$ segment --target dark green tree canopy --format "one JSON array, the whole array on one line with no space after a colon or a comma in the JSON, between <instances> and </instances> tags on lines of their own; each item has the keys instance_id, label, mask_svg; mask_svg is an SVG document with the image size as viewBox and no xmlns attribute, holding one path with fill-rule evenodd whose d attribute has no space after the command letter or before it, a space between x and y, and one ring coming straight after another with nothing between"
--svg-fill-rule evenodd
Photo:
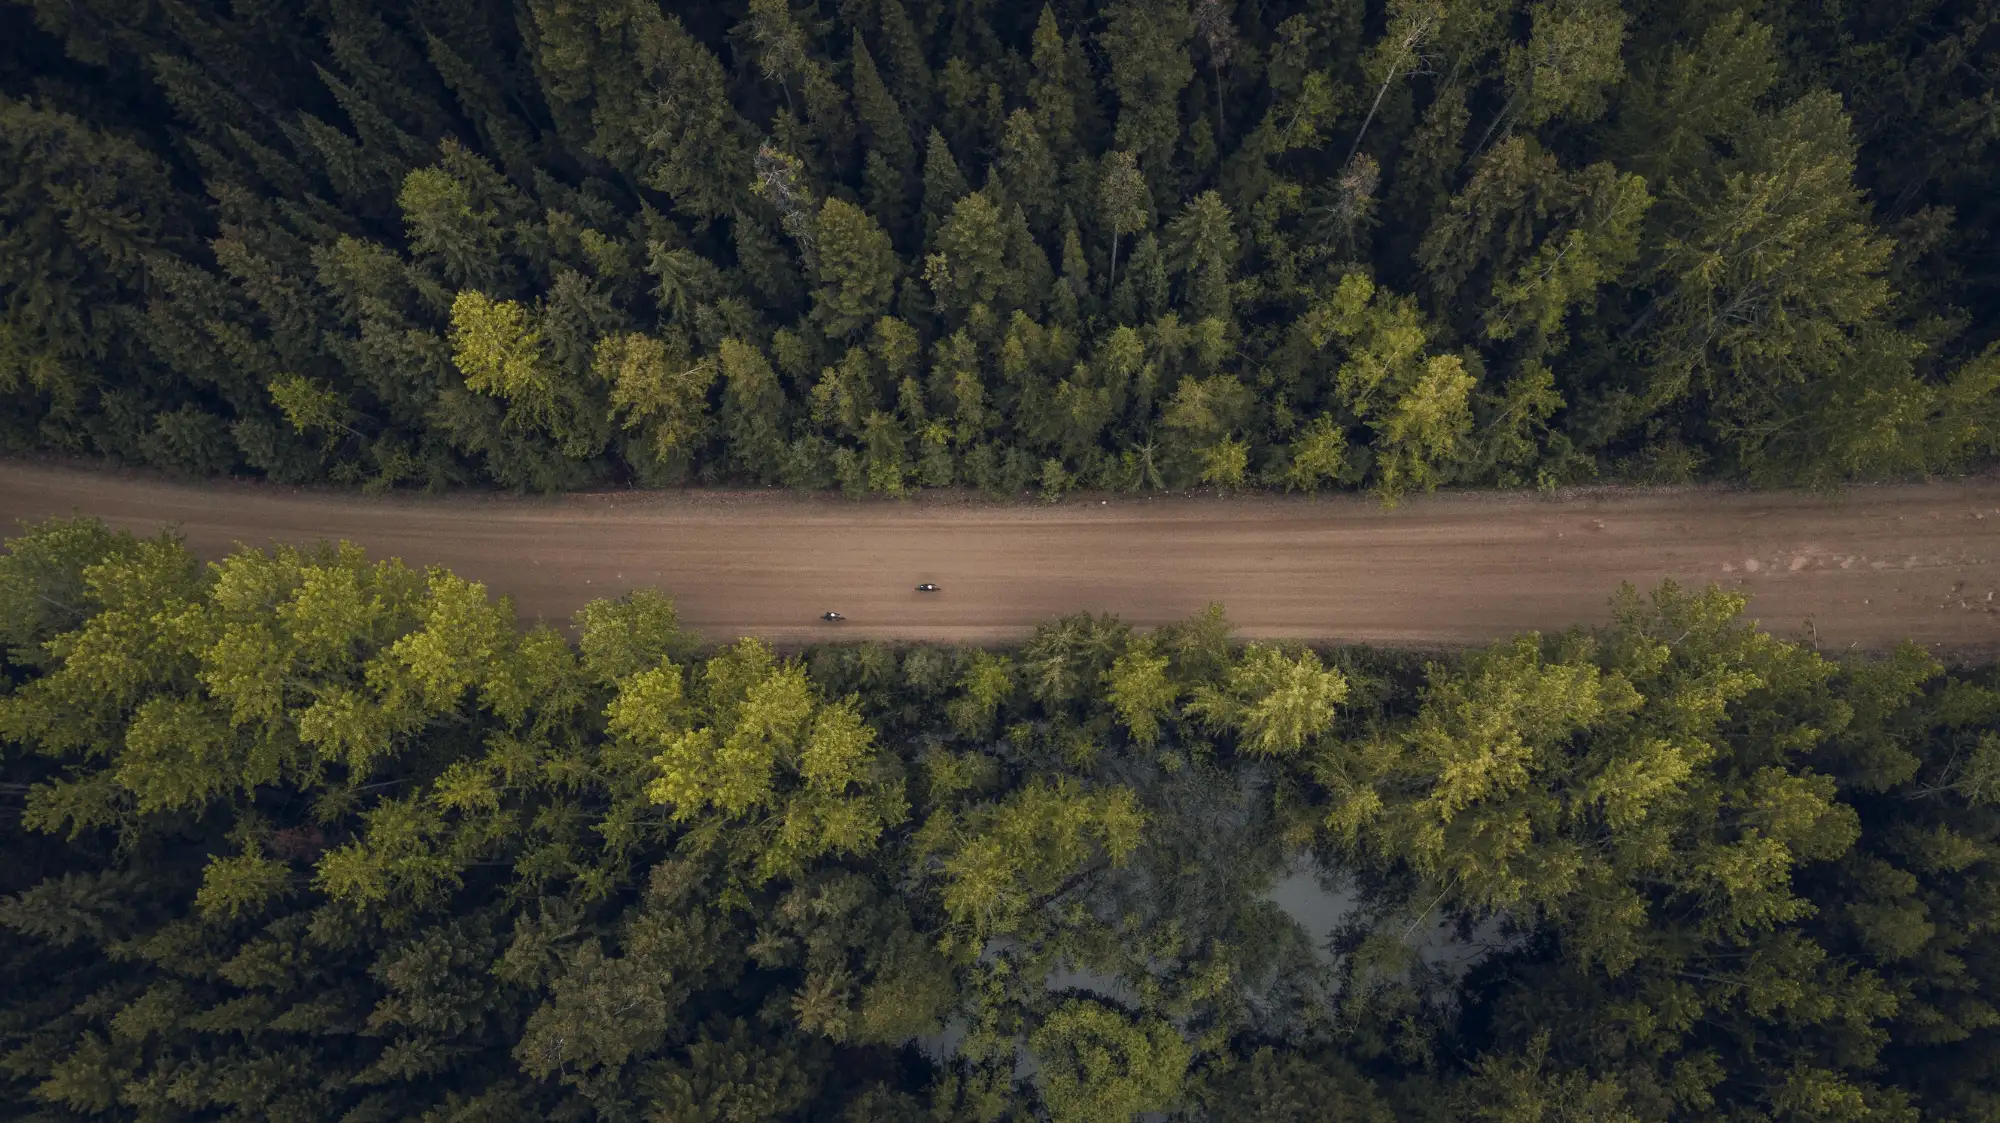
<instances>
[{"instance_id":1,"label":"dark green tree canopy","mask_svg":"<svg viewBox=\"0 0 2000 1123\"><path fill-rule=\"evenodd\" d=\"M603 483L743 482L895 492L908 488L1361 487L1393 497L1428 487L1718 477L1787 484L1946 470L1990 458L2000 444L2000 209L1992 109L2000 15L1982 0L1848 6L1595 0L1374 0L1353 4L1154 0L1064 3L531 0L518 4L364 0L276 8L194 0L165 5L6 0L0 36L0 449L76 452L182 470L385 487L474 483L547 490ZM1327 337L1326 316L1359 283L1423 345L1392 362L1379 335ZM908 369L860 375L843 357L888 317L908 331ZM749 418L725 387L747 348L778 375ZM852 419L832 426L817 390L819 370L841 369ZM1357 397L1352 342L1395 368ZM1210 425L1193 402L1240 385L1244 408ZM1128 375L1094 365L1134 336L1147 355Z\"/></svg>"},{"instance_id":2,"label":"dark green tree canopy","mask_svg":"<svg viewBox=\"0 0 2000 1123\"><path fill-rule=\"evenodd\" d=\"M170 536L139 540L78 519L31 527L0 555L0 1114L19 1119L1130 1120L1147 1111L1188 1119L1983 1120L2000 1107L2000 680L1992 666L1947 672L1920 650L1836 661L1743 623L1741 598L1715 590L1620 594L1606 628L1516 639L1430 663L1390 652L1233 643L1221 609L1143 635L1107 616L1054 620L1012 652L857 644L782 653L756 640L706 647L651 590L589 604L564 631L522 621L478 584L333 547L242 552L204 566Z\"/></svg>"}]
</instances>

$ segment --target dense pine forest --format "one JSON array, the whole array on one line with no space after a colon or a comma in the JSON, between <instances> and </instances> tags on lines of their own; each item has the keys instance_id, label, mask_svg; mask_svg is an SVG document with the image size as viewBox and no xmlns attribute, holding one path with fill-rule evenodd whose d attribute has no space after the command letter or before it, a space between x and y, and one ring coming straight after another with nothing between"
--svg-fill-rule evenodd
<instances>
[{"instance_id":1,"label":"dense pine forest","mask_svg":"<svg viewBox=\"0 0 2000 1123\"><path fill-rule=\"evenodd\" d=\"M1611 623L1445 655L1241 641L1222 607L1147 633L1105 615L1052 619L1008 649L837 643L794 650L691 634L664 590L592 602L564 627L524 620L479 584L333 545L197 559L171 532L143 539L82 518L21 527L0 555L0 1117L33 1122L1118 1123L1456 1123L1983 1123L2000 1117L2000 666L1946 668L1919 648L1837 656L1760 630L1722 590L1611 590ZM1609 481L1809 484L1954 471L2000 458L2000 0L512 0L0 0L0 450L363 488L763 485L887 495L941 487L1058 497L1075 488L1419 491Z\"/></svg>"},{"instance_id":2,"label":"dense pine forest","mask_svg":"<svg viewBox=\"0 0 2000 1123\"><path fill-rule=\"evenodd\" d=\"M1947 672L1918 649L1838 662L1750 627L1724 592L1623 594L1611 625L1443 658L1233 642L1221 609L1141 636L1106 616L1053 620L1011 652L846 644L784 654L754 640L704 646L657 593L591 603L568 630L518 626L510 605L448 572L370 561L356 548L241 553L204 566L171 536L140 540L79 519L33 526L0 554L0 840L0 1115L23 1120L537 1121L560 1120L1123 1123L1137 1115L1219 1121L1982 1121L2000 1114L2000 683L1994 670ZM1273 887L1318 878L1341 905L1315 929L1296 923Z\"/></svg>"},{"instance_id":3,"label":"dense pine forest","mask_svg":"<svg viewBox=\"0 0 2000 1123\"><path fill-rule=\"evenodd\" d=\"M933 485L1058 495L1070 488L1366 488L1388 497L1441 485L1549 485L1585 479L1814 482L1953 469L2000 449L2000 7L1991 0L1071 0L1045 5L990 0L516 0L8 0L0 15L0 445L215 473L374 486L758 483L891 494Z\"/></svg>"}]
</instances>

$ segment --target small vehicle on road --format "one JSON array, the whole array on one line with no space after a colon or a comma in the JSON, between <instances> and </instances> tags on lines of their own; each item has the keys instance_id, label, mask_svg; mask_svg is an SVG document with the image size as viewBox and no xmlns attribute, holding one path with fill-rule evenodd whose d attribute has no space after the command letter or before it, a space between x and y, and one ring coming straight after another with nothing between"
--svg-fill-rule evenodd
<instances>
[{"instance_id":1,"label":"small vehicle on road","mask_svg":"<svg viewBox=\"0 0 2000 1123\"><path fill-rule=\"evenodd\" d=\"M940 587L935 584L926 582L916 586L916 591L928 593L940 591Z\"/></svg>"},{"instance_id":2,"label":"small vehicle on road","mask_svg":"<svg viewBox=\"0 0 2000 1123\"><path fill-rule=\"evenodd\" d=\"M833 622L841 621L845 619L843 615L837 612L829 611L822 614L820 618L824 621Z\"/></svg>"}]
</instances>

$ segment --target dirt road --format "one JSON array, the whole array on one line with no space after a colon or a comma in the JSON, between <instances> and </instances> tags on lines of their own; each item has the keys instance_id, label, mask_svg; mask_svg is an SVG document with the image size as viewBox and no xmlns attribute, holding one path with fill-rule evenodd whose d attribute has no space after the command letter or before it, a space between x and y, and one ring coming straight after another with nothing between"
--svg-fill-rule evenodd
<instances>
[{"instance_id":1,"label":"dirt road","mask_svg":"<svg viewBox=\"0 0 2000 1123\"><path fill-rule=\"evenodd\" d=\"M2000 653L2000 479L1857 489L1837 496L1703 491L1431 496L1389 511L1360 496L1312 500L1091 498L1044 508L926 500L897 504L796 498L775 493L597 494L558 497L373 498L241 483L191 485L67 467L0 461L0 525L76 511L141 531L176 523L197 552L214 557L235 546L345 538L415 565L440 564L513 596L524 616L563 620L586 600L649 584L672 593L687 620L713 640L753 633L784 642L835 636L991 642L1018 638L1036 621L1075 610L1110 611L1137 625L1158 625L1222 600L1243 634L1409 645L1453 645L1601 620L1619 583L1717 583L1750 595L1749 614L1783 635L1815 634L1823 649L1882 648L1906 637L1960 655ZM850 617L842 626L816 621L830 607ZM943 586L934 596L912 591L921 580Z\"/></svg>"}]
</instances>

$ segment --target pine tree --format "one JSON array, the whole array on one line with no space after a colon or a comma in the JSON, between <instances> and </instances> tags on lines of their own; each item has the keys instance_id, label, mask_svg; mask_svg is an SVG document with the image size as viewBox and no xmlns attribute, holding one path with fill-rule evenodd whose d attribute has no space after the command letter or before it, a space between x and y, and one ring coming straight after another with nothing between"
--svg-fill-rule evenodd
<instances>
[{"instance_id":1,"label":"pine tree","mask_svg":"<svg viewBox=\"0 0 2000 1123\"><path fill-rule=\"evenodd\" d=\"M1427 354L1430 332L1410 300L1381 292L1362 275L1345 275L1330 300L1312 309L1300 323L1306 345L1316 350L1335 340L1345 340L1346 355L1333 379L1333 396L1352 417L1364 420L1377 436L1374 478L1378 492L1388 502L1410 489L1431 489L1443 481L1471 427L1470 394L1476 380L1456 354Z\"/></svg>"},{"instance_id":2,"label":"pine tree","mask_svg":"<svg viewBox=\"0 0 2000 1123\"><path fill-rule=\"evenodd\" d=\"M527 202L479 157L448 141L439 165L412 171L404 180L397 199L413 252L422 260L436 261L442 279L447 285L510 294L517 292L522 279L511 257L510 229L526 214Z\"/></svg>"},{"instance_id":3,"label":"pine tree","mask_svg":"<svg viewBox=\"0 0 2000 1123\"><path fill-rule=\"evenodd\" d=\"M594 362L596 377L610 386L610 407L620 416L623 429L644 431L650 438L650 451L656 462L671 463L688 459L699 449L706 426L707 393L718 375L714 359L695 359L683 350L657 338L637 333L620 336L608 336L598 342Z\"/></svg>"},{"instance_id":4,"label":"pine tree","mask_svg":"<svg viewBox=\"0 0 2000 1123\"><path fill-rule=\"evenodd\" d=\"M889 309L901 266L886 235L863 210L830 197L822 206L816 224L821 283L815 297L814 315L830 337L849 337L872 324Z\"/></svg>"},{"instance_id":5,"label":"pine tree","mask_svg":"<svg viewBox=\"0 0 2000 1123\"><path fill-rule=\"evenodd\" d=\"M1403 0L1390 6L1389 21L1384 36L1373 45L1363 63L1364 72L1375 89L1366 114L1350 145L1344 164L1353 162L1389 91L1398 79L1406 77L1420 64L1426 47L1442 32L1447 16L1444 6L1433 0Z\"/></svg>"},{"instance_id":6,"label":"pine tree","mask_svg":"<svg viewBox=\"0 0 2000 1123\"><path fill-rule=\"evenodd\" d=\"M1005 229L999 209L981 192L963 196L952 205L949 218L939 227L936 240L937 251L927 259L924 279L935 294L940 309L967 309L974 304L993 304L1007 279L1005 256L1008 248Z\"/></svg>"},{"instance_id":7,"label":"pine tree","mask_svg":"<svg viewBox=\"0 0 2000 1123\"><path fill-rule=\"evenodd\" d=\"M1156 1017L1136 1024L1105 1005L1088 1000L1072 1000L1051 1014L1033 1033L1030 1044L1047 1071L1045 1094L1052 1118L1060 1123L1106 1123L1165 1108L1177 1098L1189 1058L1189 1049L1177 1030Z\"/></svg>"},{"instance_id":8,"label":"pine tree","mask_svg":"<svg viewBox=\"0 0 2000 1123\"><path fill-rule=\"evenodd\" d=\"M1101 42L1110 63L1112 82L1120 101L1115 137L1118 148L1163 164L1180 138L1180 94L1195 74L1189 48L1193 30L1184 0L1128 0L1110 8Z\"/></svg>"},{"instance_id":9,"label":"pine tree","mask_svg":"<svg viewBox=\"0 0 2000 1123\"><path fill-rule=\"evenodd\" d=\"M453 359L470 389L505 399L519 411L520 423L551 429L561 424L557 375L543 351L542 333L531 324L527 310L511 300L496 302L476 291L461 292L453 304Z\"/></svg>"},{"instance_id":10,"label":"pine tree","mask_svg":"<svg viewBox=\"0 0 2000 1123\"><path fill-rule=\"evenodd\" d=\"M1713 395L1717 423L1745 458L1754 464L1774 422L1788 412L1784 403L1812 372L1842 371L1867 361L1860 336L1877 328L1890 296L1883 273L1893 246L1869 228L1865 206L1852 184L1853 152L1845 115L1832 94L1814 94L1749 125L1723 178L1689 216L1688 223L1665 247L1651 392L1655 401L1668 401L1698 385ZM1894 379L1898 364L1892 357L1872 376Z\"/></svg>"},{"instance_id":11,"label":"pine tree","mask_svg":"<svg viewBox=\"0 0 2000 1123\"><path fill-rule=\"evenodd\" d=\"M731 458L745 471L761 478L775 473L782 436L781 421L784 392L761 349L732 337L723 341L719 351L719 365L726 384L722 418L729 442Z\"/></svg>"},{"instance_id":12,"label":"pine tree","mask_svg":"<svg viewBox=\"0 0 2000 1123\"><path fill-rule=\"evenodd\" d=\"M154 253L171 253L186 233L185 206L165 166L137 143L94 129L77 117L10 99L0 100L0 117L9 170L4 193L6 221L3 284L9 293L0 358L0 391L34 393L67 413L102 376L99 363L137 360L130 336L111 327L139 298L145 260Z\"/></svg>"},{"instance_id":13,"label":"pine tree","mask_svg":"<svg viewBox=\"0 0 2000 1123\"><path fill-rule=\"evenodd\" d=\"M1506 66L1510 91L1508 101L1488 128L1487 135L1507 126L1516 114L1529 126L1538 127L1555 118L1570 118L1582 123L1597 119L1607 107L1606 91L1624 77L1620 54L1626 18L1616 6L1585 2L1537 3L1530 9L1531 31L1527 45L1509 48Z\"/></svg>"},{"instance_id":14,"label":"pine tree","mask_svg":"<svg viewBox=\"0 0 2000 1123\"><path fill-rule=\"evenodd\" d=\"M1052 229L1060 211L1061 193L1054 156L1029 112L1017 109L1008 119L996 168L1008 198L1024 209L1035 230L1045 232Z\"/></svg>"},{"instance_id":15,"label":"pine tree","mask_svg":"<svg viewBox=\"0 0 2000 1123\"><path fill-rule=\"evenodd\" d=\"M1078 63L1076 44L1062 35L1052 8L1044 4L1034 32L1031 60L1033 73L1028 86L1028 96L1034 108L1034 122L1059 162L1073 157L1086 142L1083 115L1093 92L1085 85L1087 72ZM1085 99L1085 105L1079 105L1079 99Z\"/></svg>"},{"instance_id":16,"label":"pine tree","mask_svg":"<svg viewBox=\"0 0 2000 1123\"><path fill-rule=\"evenodd\" d=\"M1210 81L1215 90L1217 114L1216 131L1218 139L1225 139L1228 131L1225 98L1225 73L1236 50L1237 36L1233 20L1223 0L1195 0L1190 13L1193 30L1205 45L1210 71Z\"/></svg>"},{"instance_id":17,"label":"pine tree","mask_svg":"<svg viewBox=\"0 0 2000 1123\"><path fill-rule=\"evenodd\" d=\"M1122 235L1141 231L1149 224L1151 217L1147 187L1133 154L1127 151L1116 151L1107 156L1100 179L1098 203L1102 221L1110 236L1110 260L1108 288L1115 293L1118 242Z\"/></svg>"},{"instance_id":18,"label":"pine tree","mask_svg":"<svg viewBox=\"0 0 2000 1123\"><path fill-rule=\"evenodd\" d=\"M933 112L933 78L918 31L901 0L877 0L874 6L879 20L881 43L889 73L889 80L906 118L920 130L926 127Z\"/></svg>"},{"instance_id":19,"label":"pine tree","mask_svg":"<svg viewBox=\"0 0 2000 1123\"><path fill-rule=\"evenodd\" d=\"M1623 101L1617 149L1636 171L1655 184L1686 177L1712 165L1711 141L1734 137L1748 124L1760 100L1778 79L1770 28L1737 11L1719 16L1694 47L1675 45L1663 63L1645 75L1640 92L1629 92Z\"/></svg>"},{"instance_id":20,"label":"pine tree","mask_svg":"<svg viewBox=\"0 0 2000 1123\"><path fill-rule=\"evenodd\" d=\"M970 190L941 134L934 128L929 134L924 162L923 208L925 239L927 244L932 242L950 214L954 204Z\"/></svg>"},{"instance_id":21,"label":"pine tree","mask_svg":"<svg viewBox=\"0 0 2000 1123\"><path fill-rule=\"evenodd\" d=\"M1007 273L1002 290L1006 307L1033 317L1039 314L1055 276L1047 256L1031 232L1025 211L1018 203L1010 207L1005 222L1004 268Z\"/></svg>"},{"instance_id":22,"label":"pine tree","mask_svg":"<svg viewBox=\"0 0 2000 1123\"><path fill-rule=\"evenodd\" d=\"M1175 273L1183 278L1183 300L1192 313L1199 317L1227 317L1230 313L1229 283L1238 248L1231 212L1218 193L1209 190L1189 201L1167 227L1167 252Z\"/></svg>"},{"instance_id":23,"label":"pine tree","mask_svg":"<svg viewBox=\"0 0 2000 1123\"><path fill-rule=\"evenodd\" d=\"M897 171L907 174L915 169L915 150L903 114L881 78L858 32L854 36L851 59L855 107L867 143L882 154Z\"/></svg>"}]
</instances>

